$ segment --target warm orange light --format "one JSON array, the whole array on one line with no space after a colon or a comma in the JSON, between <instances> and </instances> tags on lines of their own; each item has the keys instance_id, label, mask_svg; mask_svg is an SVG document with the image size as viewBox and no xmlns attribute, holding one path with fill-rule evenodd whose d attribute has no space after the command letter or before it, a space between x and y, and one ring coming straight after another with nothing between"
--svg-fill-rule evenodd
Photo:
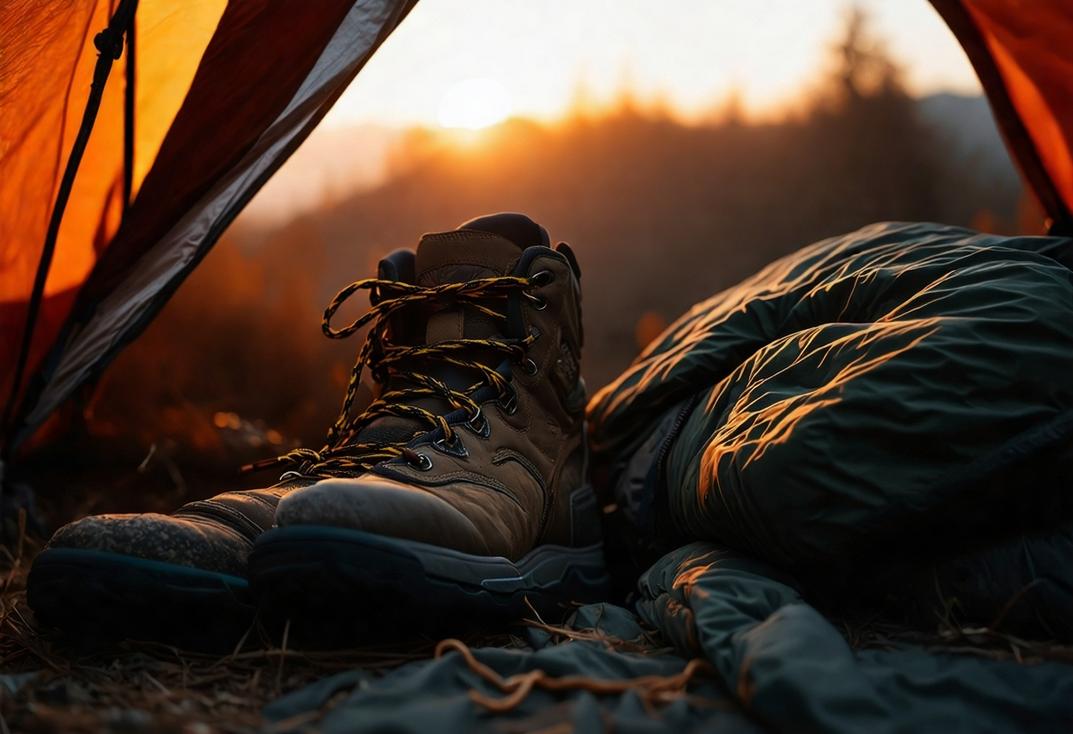
<instances>
[{"instance_id":1,"label":"warm orange light","mask_svg":"<svg viewBox=\"0 0 1073 734\"><path fill-rule=\"evenodd\" d=\"M510 114L511 108L510 95L502 84L492 79L484 78L472 78L455 83L447 89L441 100L438 111L438 121L440 126L447 128L460 128L472 130L482 129L502 121Z\"/></svg>"}]
</instances>

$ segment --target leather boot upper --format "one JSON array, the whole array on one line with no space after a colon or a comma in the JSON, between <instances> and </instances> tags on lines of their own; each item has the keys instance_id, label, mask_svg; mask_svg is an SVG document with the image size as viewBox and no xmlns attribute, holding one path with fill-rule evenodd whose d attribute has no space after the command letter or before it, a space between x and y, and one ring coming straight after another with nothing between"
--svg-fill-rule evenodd
<instances>
[{"instance_id":1,"label":"leather boot upper","mask_svg":"<svg viewBox=\"0 0 1073 734\"><path fill-rule=\"evenodd\" d=\"M281 496L295 487L309 484L308 480L291 480L270 488L222 493L212 498L188 503L171 515L154 513L97 515L86 517L61 527L49 541L48 548L77 548L111 552L240 576L245 575L247 557L255 539L272 525L277 504Z\"/></svg>"},{"instance_id":2,"label":"leather boot upper","mask_svg":"<svg viewBox=\"0 0 1073 734\"><path fill-rule=\"evenodd\" d=\"M358 419L353 445L392 436L401 447L398 455L351 472L333 470L330 477L284 497L275 516L279 526L309 524L341 526L448 547L470 553L518 558L539 544L576 545L597 542L594 501L585 487L584 390L579 368L582 342L579 275L569 248L550 249L544 231L522 215L499 215L502 220L476 220L457 230L423 236L413 261L415 293L485 279L514 279L518 288L490 293L486 299L460 301L438 295L393 313L387 340L410 345L413 364L395 364L383 377L382 395L394 394L397 402L409 402L394 381L401 372L410 381L439 380L470 399L421 393L411 401L447 422L448 432L431 418L413 419L404 411ZM516 345L514 352L466 348L479 339ZM502 383L487 379L475 362L503 377ZM431 346L434 353L422 362L420 349Z\"/></svg>"}]
</instances>

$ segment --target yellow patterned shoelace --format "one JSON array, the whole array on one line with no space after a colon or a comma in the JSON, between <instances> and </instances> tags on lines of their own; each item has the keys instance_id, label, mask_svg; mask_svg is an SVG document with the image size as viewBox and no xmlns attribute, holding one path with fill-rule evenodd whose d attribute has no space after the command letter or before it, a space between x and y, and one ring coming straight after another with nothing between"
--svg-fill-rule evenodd
<instances>
[{"instance_id":1,"label":"yellow patterned shoelace","mask_svg":"<svg viewBox=\"0 0 1073 734\"><path fill-rule=\"evenodd\" d=\"M387 336L391 317L406 307L444 305L471 309L500 322L506 322L505 304L508 294L520 291L529 299L540 301L526 291L535 285L532 279L509 276L501 276L428 287L375 278L358 280L339 291L325 310L321 329L328 338L343 340L367 325L371 325L352 369L340 413L328 433L325 445L319 450L297 448L281 456L249 465L249 471L287 464L300 475L321 477L361 472L382 461L401 458L414 462L420 457L405 445L418 433L439 428L447 445L455 442L455 432L443 416L414 404L420 398L438 398L447 402L452 410L465 409L470 420L476 420L481 409L472 396L479 388L490 385L503 400L512 390L507 378L480 361L466 357L475 353L499 352L520 362L535 337L531 334L521 339L464 338L419 345L391 344ZM394 442L358 441L358 432L382 415L418 420L421 427L408 437ZM362 289L371 291L375 302L360 318L337 330L331 326L331 318L348 299ZM363 411L352 416L351 412L361 378L366 367L377 382L385 385L389 377L401 387L386 389ZM465 390L457 390L419 368L432 362L478 373L479 378Z\"/></svg>"}]
</instances>

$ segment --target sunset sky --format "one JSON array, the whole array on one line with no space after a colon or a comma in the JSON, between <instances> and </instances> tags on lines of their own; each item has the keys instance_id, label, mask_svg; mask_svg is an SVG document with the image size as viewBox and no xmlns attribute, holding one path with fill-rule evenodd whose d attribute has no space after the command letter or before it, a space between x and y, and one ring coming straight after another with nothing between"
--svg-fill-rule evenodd
<instances>
[{"instance_id":1,"label":"sunset sky","mask_svg":"<svg viewBox=\"0 0 1073 734\"><path fill-rule=\"evenodd\" d=\"M841 34L853 3L848 0L670 0L660 3L638 0L421 0L401 26L390 36L302 147L251 203L246 217L274 222L353 189L376 184L401 129L412 127L481 129L515 115L553 122L582 97L596 108L613 101L627 88L644 103L659 99L681 118L691 122L718 108L731 92L737 94L747 114L755 118L778 114L806 94L829 60L831 42ZM926 0L862 0L856 4L868 13L872 31L902 68L909 91L919 96L941 91L980 94L978 82L958 43Z\"/></svg>"},{"instance_id":2,"label":"sunset sky","mask_svg":"<svg viewBox=\"0 0 1073 734\"><path fill-rule=\"evenodd\" d=\"M701 116L731 90L738 90L748 112L764 114L793 99L815 75L852 4L846 0L677 0L657 3L626 0L422 0L347 90L324 122L330 128L372 123L396 126L416 124L452 127L481 127L513 114L548 119L561 115L582 88L593 102L607 101L627 85L642 98L662 96L684 117ZM866 0L857 4L869 12L875 33L887 41L890 53L904 66L909 90L920 95L939 90L978 92L976 78L956 41L926 0Z\"/></svg>"}]
</instances>

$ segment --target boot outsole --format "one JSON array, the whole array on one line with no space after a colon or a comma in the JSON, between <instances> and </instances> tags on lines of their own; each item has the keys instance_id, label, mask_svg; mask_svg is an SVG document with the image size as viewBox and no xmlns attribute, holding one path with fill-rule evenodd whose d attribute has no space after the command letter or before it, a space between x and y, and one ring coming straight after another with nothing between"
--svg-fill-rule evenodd
<instances>
[{"instance_id":1,"label":"boot outsole","mask_svg":"<svg viewBox=\"0 0 1073 734\"><path fill-rule=\"evenodd\" d=\"M42 552L35 560L27 581L27 600L39 624L61 629L75 642L91 644L127 638L167 642L193 649L231 649L249 629L255 617L255 608L247 579L196 568L104 551L72 548L52 548Z\"/></svg>"},{"instance_id":2,"label":"boot outsole","mask_svg":"<svg viewBox=\"0 0 1073 734\"><path fill-rule=\"evenodd\" d=\"M389 636L411 636L415 633L459 632L492 622L532 617L535 610L545 620L561 618L577 602L595 601L605 597L609 587L601 544L584 547L540 546L515 563L503 557L473 555L433 545L344 528L300 525L269 530L256 542L248 563L254 593L264 610L288 618L300 636L324 641Z\"/></svg>"}]
</instances>

